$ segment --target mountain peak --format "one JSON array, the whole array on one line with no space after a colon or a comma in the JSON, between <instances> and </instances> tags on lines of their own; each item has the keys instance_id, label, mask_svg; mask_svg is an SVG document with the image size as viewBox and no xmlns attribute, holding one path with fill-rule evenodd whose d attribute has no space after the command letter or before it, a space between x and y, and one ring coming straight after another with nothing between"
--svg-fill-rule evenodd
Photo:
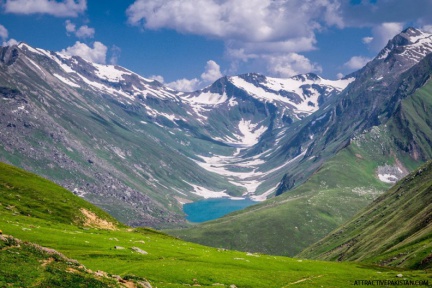
<instances>
[{"instance_id":1,"label":"mountain peak","mask_svg":"<svg viewBox=\"0 0 432 288\"><path fill-rule=\"evenodd\" d=\"M415 43L419 39L431 36L431 34L427 33L413 27L408 27L408 28L402 31L399 35L402 37L404 37L412 43Z\"/></svg>"},{"instance_id":2,"label":"mountain peak","mask_svg":"<svg viewBox=\"0 0 432 288\"><path fill-rule=\"evenodd\" d=\"M412 27L409 27L397 35L387 43L387 45L383 48L375 59L387 63L399 62L397 66L391 65L385 70L389 70L385 74L396 68L399 72L405 71L420 61L427 55L432 52L432 34L420 30Z\"/></svg>"},{"instance_id":3,"label":"mountain peak","mask_svg":"<svg viewBox=\"0 0 432 288\"><path fill-rule=\"evenodd\" d=\"M304 82L308 80L316 81L320 79L321 79L317 74L313 73L305 73L307 74L302 74L296 75L292 77L291 78L291 79Z\"/></svg>"}]
</instances>

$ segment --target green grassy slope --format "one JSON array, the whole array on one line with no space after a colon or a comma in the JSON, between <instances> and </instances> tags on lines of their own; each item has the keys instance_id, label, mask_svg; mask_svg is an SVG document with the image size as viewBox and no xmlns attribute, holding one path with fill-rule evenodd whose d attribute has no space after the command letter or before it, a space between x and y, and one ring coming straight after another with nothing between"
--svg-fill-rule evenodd
<instances>
[{"instance_id":1,"label":"green grassy slope","mask_svg":"<svg viewBox=\"0 0 432 288\"><path fill-rule=\"evenodd\" d=\"M432 121L430 116L430 112L432 109L432 81L429 81L426 85L419 89L410 97L402 101L394 115L390 120L388 124L390 130L394 138L394 141L401 150L409 152L416 158L423 160L432 159Z\"/></svg>"},{"instance_id":2,"label":"green grassy slope","mask_svg":"<svg viewBox=\"0 0 432 288\"><path fill-rule=\"evenodd\" d=\"M402 267L417 268L432 268L432 227L431 223L432 207L432 161L410 174L391 189L380 197L360 213L356 217L301 253L299 257L313 258L331 260L347 260L364 261Z\"/></svg>"},{"instance_id":3,"label":"green grassy slope","mask_svg":"<svg viewBox=\"0 0 432 288\"><path fill-rule=\"evenodd\" d=\"M45 248L31 243L21 241L13 237L0 235L0 286L3 287L119 287L118 283L110 277L98 277L81 265L76 261L69 259L54 250Z\"/></svg>"},{"instance_id":4,"label":"green grassy slope","mask_svg":"<svg viewBox=\"0 0 432 288\"><path fill-rule=\"evenodd\" d=\"M81 227L72 224L75 217L60 220L49 213L38 216L16 213L31 204L36 206L38 211L43 211L49 203L40 200L44 198L53 198L66 191L48 182L44 182L47 186L51 186L51 192L42 185L33 187L31 183L42 183L43 179L6 165L0 165L0 175L10 175L14 178L21 174L26 176L15 182L12 193L8 177L2 176L0 180L0 228L4 234L12 235L17 238L55 249L70 258L66 260L61 257L49 256L34 249L32 244L23 244L19 251L17 247L6 248L15 244L3 244L0 240L0 286L10 285L17 287L34 285L36 287L56 286L57 281L64 278L66 283L72 283L77 287L103 287L112 283L111 278L94 277L95 273L90 275L89 269L93 271L102 270L110 276L119 275L126 279L151 282L152 287L182 287L196 285L203 287L229 287L233 284L237 287L288 287L294 284L303 287L346 287L353 284L355 280L401 280L395 276L401 272L407 280L432 280L432 273L427 271L397 270L354 263L336 263L280 257L217 249L185 242L153 230L122 227L113 230ZM71 197L64 207L66 211L82 201L70 193ZM27 201L14 201L14 209L9 209L11 195L17 194L20 190L20 197ZM25 197L26 193L32 189L39 193L39 197ZM74 266L75 261L69 259L75 259L86 268ZM139 254L134 247L147 252L147 254ZM24 263L20 266L12 267L16 262ZM98 214L92 207L86 207ZM101 212L98 216L105 217Z\"/></svg>"},{"instance_id":5,"label":"green grassy slope","mask_svg":"<svg viewBox=\"0 0 432 288\"><path fill-rule=\"evenodd\" d=\"M113 224L113 225L126 227L111 216L99 208L74 195L69 191L41 177L6 164L0 162L0 191L1 195L0 202L0 208L4 209L15 215L22 215L30 217L38 218L56 223L72 224L78 226L85 226L87 217L82 212L82 210L88 211L94 214L100 219Z\"/></svg>"}]
</instances>

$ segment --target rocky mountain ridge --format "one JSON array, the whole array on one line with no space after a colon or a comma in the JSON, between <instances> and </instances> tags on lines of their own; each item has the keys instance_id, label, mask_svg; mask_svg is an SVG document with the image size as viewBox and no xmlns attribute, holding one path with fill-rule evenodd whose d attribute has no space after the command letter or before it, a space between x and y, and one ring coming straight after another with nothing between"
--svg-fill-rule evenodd
<instances>
[{"instance_id":1,"label":"rocky mountain ridge","mask_svg":"<svg viewBox=\"0 0 432 288\"><path fill-rule=\"evenodd\" d=\"M236 197L248 195L262 201L272 194L285 165L271 165L262 159L265 155L249 152L265 134L278 133L315 111L321 105L342 90L352 80L329 81L312 74L285 79L268 78L262 75L254 74L222 78L206 89L190 93L174 91L153 80L142 77L120 66L94 64L81 58L32 47L25 43L0 49L1 137L0 154L1 159L49 178L100 206L128 224L153 226L176 225L183 221L181 205L186 202L209 197ZM266 95L261 95L258 91L265 91Z\"/></svg>"},{"instance_id":2,"label":"rocky mountain ridge","mask_svg":"<svg viewBox=\"0 0 432 288\"><path fill-rule=\"evenodd\" d=\"M428 160L432 158L432 136L430 112L432 105L432 53L418 60L405 51L427 51L432 39L428 35L410 27L400 35L414 35L418 40L401 42L399 35L389 42L394 49L385 58L378 56L361 69L352 75L356 79L340 93L323 104L319 110L300 121L295 122L280 135L266 134L250 152L266 151L276 138L279 143L265 159L270 163L282 163L286 172L276 188L278 196L240 212L229 215L214 221L170 233L187 240L217 247L282 255L295 255L348 220L396 182ZM421 41L423 47L417 47Z\"/></svg>"}]
</instances>

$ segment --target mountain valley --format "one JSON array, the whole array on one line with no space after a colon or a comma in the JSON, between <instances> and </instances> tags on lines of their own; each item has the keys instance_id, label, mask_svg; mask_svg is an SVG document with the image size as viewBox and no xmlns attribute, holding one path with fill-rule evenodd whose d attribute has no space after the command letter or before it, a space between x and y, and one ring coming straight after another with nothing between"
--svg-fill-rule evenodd
<instances>
[{"instance_id":1,"label":"mountain valley","mask_svg":"<svg viewBox=\"0 0 432 288\"><path fill-rule=\"evenodd\" d=\"M181 204L202 198L225 197L249 197L261 201L273 194L287 164L277 158L273 166L262 159L271 156L273 148L258 153L252 149L264 134L270 135L276 146L283 133L289 126L314 112L324 103L342 90L352 79L333 81L325 80L314 74L301 75L288 79L269 78L256 74L222 78L206 89L191 93L176 92L153 80L143 78L122 67L94 64L77 57L72 57L31 47L24 43L17 46L2 48L1 92L2 96L2 132L1 159L48 177L77 194L104 208L126 224L159 227L178 225L184 221Z\"/></svg>"},{"instance_id":2,"label":"mountain valley","mask_svg":"<svg viewBox=\"0 0 432 288\"><path fill-rule=\"evenodd\" d=\"M397 269L366 264L344 262L340 263L272 256L258 253L242 252L203 246L183 241L148 228L132 228L120 223L107 213L64 189L45 179L12 166L0 163L0 261L0 286L12 287L176 287L195 286L208 287L284 287L299 284L305 287L346 287L362 281L383 281L392 287L403 285L428 285L432 278L431 270L412 270L404 268ZM418 185L415 181L412 186Z\"/></svg>"},{"instance_id":3,"label":"mountain valley","mask_svg":"<svg viewBox=\"0 0 432 288\"><path fill-rule=\"evenodd\" d=\"M387 46L363 68L339 80L328 80L312 73L281 79L253 73L223 77L208 87L194 92L175 91L154 80L142 77L120 66L95 64L76 56L70 56L33 47L25 43L0 48L0 160L46 177L106 211L119 221L131 226L147 226L160 229L183 239L220 248L272 254L294 256L348 220L398 181L432 157L432 135L429 112L431 107L432 35L413 28L408 28L388 42ZM254 200L258 204L219 219L198 225L192 225L186 221L181 205L199 200L223 197L233 199L246 198Z\"/></svg>"},{"instance_id":4,"label":"mountain valley","mask_svg":"<svg viewBox=\"0 0 432 288\"><path fill-rule=\"evenodd\" d=\"M231 214L223 218L186 229L168 232L179 237L203 244L246 251L250 250L273 254L294 256L351 218L360 210L423 162L431 158L430 150L432 139L429 111L430 107L430 85L431 65L430 44L420 45L418 43L430 43L430 36L414 29L407 29L388 43L379 55L362 69L352 75L356 80L319 110L304 120L294 123L279 143L279 158L300 157L294 165L289 165L276 191L279 196L247 209L243 212ZM420 60L411 55L427 55Z\"/></svg>"}]
</instances>

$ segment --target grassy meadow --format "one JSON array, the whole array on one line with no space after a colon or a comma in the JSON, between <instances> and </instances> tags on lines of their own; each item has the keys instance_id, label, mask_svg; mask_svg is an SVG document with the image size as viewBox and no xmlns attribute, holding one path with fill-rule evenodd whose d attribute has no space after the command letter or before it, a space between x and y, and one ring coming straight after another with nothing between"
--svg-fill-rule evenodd
<instances>
[{"instance_id":1,"label":"grassy meadow","mask_svg":"<svg viewBox=\"0 0 432 288\"><path fill-rule=\"evenodd\" d=\"M20 247L5 241L0 241L0 287L56 287L56 283L63 283L77 287L101 287L127 285L107 276L119 275L124 279L132 279L136 283L148 281L153 287L186 287L191 286L216 287L347 287L354 284L355 280L432 280L432 273L428 271L387 268L357 263L339 263L289 258L285 257L234 251L203 246L186 242L153 230L144 228L130 228L119 223L102 211L55 184L34 175L4 164L0 164L0 226L2 239L10 235L22 241ZM33 248L32 243L54 249L63 255L54 257ZM398 278L397 274L403 274L403 278Z\"/></svg>"}]
</instances>

